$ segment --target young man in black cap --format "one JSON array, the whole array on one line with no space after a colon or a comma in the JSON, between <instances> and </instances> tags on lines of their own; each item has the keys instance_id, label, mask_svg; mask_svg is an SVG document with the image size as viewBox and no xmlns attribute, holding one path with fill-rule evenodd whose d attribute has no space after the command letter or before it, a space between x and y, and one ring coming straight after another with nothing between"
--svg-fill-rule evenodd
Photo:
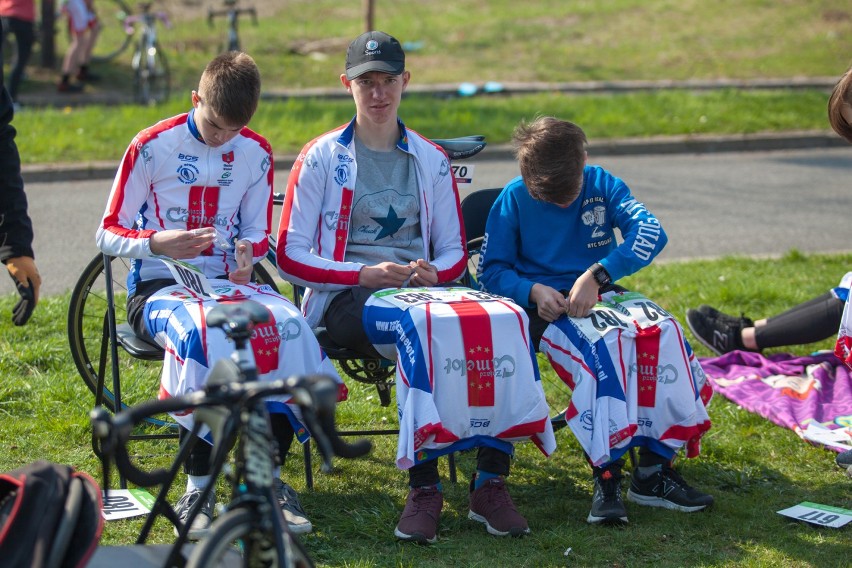
<instances>
[{"instance_id":1,"label":"young man in black cap","mask_svg":"<svg viewBox=\"0 0 852 568\"><path fill-rule=\"evenodd\" d=\"M374 30L357 37L348 48L345 71L340 78L345 89L353 96L357 114L352 121L311 141L303 149L290 174L279 230L277 259L283 277L307 288L301 307L310 326L325 326L333 341L373 358L380 357L368 337L361 319L365 304L374 291L386 288L436 286L456 281L465 272L466 256L458 194L446 154L432 142L406 127L396 114L411 75L405 68L405 55L397 39ZM526 521L517 511L502 479L509 473L510 454L492 447L479 447L477 472L471 486L469 518L485 523L490 534L519 536L530 532ZM410 491L402 516L394 531L397 539L434 544L443 500L436 459L431 459L409 468Z\"/></svg>"}]
</instances>

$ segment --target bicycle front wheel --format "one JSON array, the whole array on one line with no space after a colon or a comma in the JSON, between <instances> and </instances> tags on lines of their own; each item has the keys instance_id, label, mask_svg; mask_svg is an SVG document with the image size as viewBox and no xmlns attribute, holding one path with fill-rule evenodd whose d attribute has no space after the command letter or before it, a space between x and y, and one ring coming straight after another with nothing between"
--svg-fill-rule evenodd
<instances>
[{"instance_id":1,"label":"bicycle front wheel","mask_svg":"<svg viewBox=\"0 0 852 568\"><path fill-rule=\"evenodd\" d=\"M216 519L211 527L209 535L194 548L187 562L187 568L200 568L234 566L240 566L252 568L282 567L289 568L311 568L313 564L299 544L288 535L283 535L287 540L285 545L286 557L279 562L274 535L261 531L254 521L254 513L246 509L234 509Z\"/></svg>"},{"instance_id":2,"label":"bicycle front wheel","mask_svg":"<svg viewBox=\"0 0 852 568\"><path fill-rule=\"evenodd\" d=\"M91 59L95 62L103 62L111 60L123 52L131 43L134 33L134 28L125 28L125 20L132 12L123 0L98 0L97 7L98 20L101 27L98 37L93 48Z\"/></svg>"},{"instance_id":3,"label":"bicycle front wheel","mask_svg":"<svg viewBox=\"0 0 852 568\"><path fill-rule=\"evenodd\" d=\"M167 59L158 42L155 42L149 46L140 49L134 57L135 77L135 98L139 104L153 105L164 102L168 99L170 92L170 72Z\"/></svg>"}]
</instances>

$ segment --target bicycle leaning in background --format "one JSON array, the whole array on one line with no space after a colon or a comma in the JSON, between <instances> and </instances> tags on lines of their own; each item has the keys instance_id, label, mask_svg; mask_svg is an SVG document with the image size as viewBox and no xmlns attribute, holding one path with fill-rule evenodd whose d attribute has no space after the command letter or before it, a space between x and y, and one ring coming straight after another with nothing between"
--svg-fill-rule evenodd
<instances>
[{"instance_id":1,"label":"bicycle leaning in background","mask_svg":"<svg viewBox=\"0 0 852 568\"><path fill-rule=\"evenodd\" d=\"M224 0L224 9L215 10L212 8L208 8L208 26L213 27L214 18L220 16L226 16L228 25L227 36L223 51L241 51L241 44L238 32L238 20L241 15L250 15L253 23L256 26L258 22L255 7L238 7L238 0Z\"/></svg>"},{"instance_id":2,"label":"bicycle leaning in background","mask_svg":"<svg viewBox=\"0 0 852 568\"><path fill-rule=\"evenodd\" d=\"M131 61L131 65L134 75L134 98L137 103L151 105L166 101L170 93L170 72L167 58L159 43L157 35L157 21L161 23L168 28L172 27L168 16L164 11L152 11L152 3L145 2L138 4L141 13L129 16L124 20L126 29L134 30L137 23L142 25L141 32Z\"/></svg>"}]
</instances>

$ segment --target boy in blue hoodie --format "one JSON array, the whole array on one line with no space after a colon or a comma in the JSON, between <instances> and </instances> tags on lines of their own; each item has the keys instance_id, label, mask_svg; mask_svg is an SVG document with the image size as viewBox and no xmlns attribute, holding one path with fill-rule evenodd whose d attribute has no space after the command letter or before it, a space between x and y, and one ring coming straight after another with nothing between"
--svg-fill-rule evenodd
<instances>
[{"instance_id":1,"label":"boy in blue hoodie","mask_svg":"<svg viewBox=\"0 0 852 568\"><path fill-rule=\"evenodd\" d=\"M521 174L506 185L490 211L477 276L483 290L508 297L525 308L529 316L531 337L536 348L547 354L557 373L574 391L566 420L583 446L594 472L593 506L587 520L591 523L628 521L620 489L622 457L631 447L639 447L639 463L633 474L628 499L641 504L692 512L710 507L714 498L689 486L670 465L679 447L686 446L688 455L697 455L698 441L710 426L702 397L709 399L704 377L678 323L667 312L649 300L615 285L616 281L650 264L668 240L659 220L634 197L625 183L599 166L587 165L586 135L577 124L551 117L542 117L516 128L513 139ZM656 352L651 362L641 360L651 344ZM616 241L616 228L623 242Z\"/></svg>"}]
</instances>

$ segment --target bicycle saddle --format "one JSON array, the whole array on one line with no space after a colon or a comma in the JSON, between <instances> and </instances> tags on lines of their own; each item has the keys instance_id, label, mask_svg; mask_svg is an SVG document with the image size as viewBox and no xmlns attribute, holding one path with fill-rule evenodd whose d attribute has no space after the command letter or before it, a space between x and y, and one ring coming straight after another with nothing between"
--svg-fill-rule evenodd
<instances>
[{"instance_id":1,"label":"bicycle saddle","mask_svg":"<svg viewBox=\"0 0 852 568\"><path fill-rule=\"evenodd\" d=\"M230 330L232 331L249 329L251 323L263 323L269 321L269 311L261 304L252 300L239 301L239 302L220 304L213 308L208 314L206 318L207 324L212 327L219 327L225 329L226 333Z\"/></svg>"},{"instance_id":2,"label":"bicycle saddle","mask_svg":"<svg viewBox=\"0 0 852 568\"><path fill-rule=\"evenodd\" d=\"M442 147L448 155L451 161L464 159L472 157L479 153L486 146L485 137L482 135L472 135L468 136L446 139L432 139L432 142Z\"/></svg>"}]
</instances>

